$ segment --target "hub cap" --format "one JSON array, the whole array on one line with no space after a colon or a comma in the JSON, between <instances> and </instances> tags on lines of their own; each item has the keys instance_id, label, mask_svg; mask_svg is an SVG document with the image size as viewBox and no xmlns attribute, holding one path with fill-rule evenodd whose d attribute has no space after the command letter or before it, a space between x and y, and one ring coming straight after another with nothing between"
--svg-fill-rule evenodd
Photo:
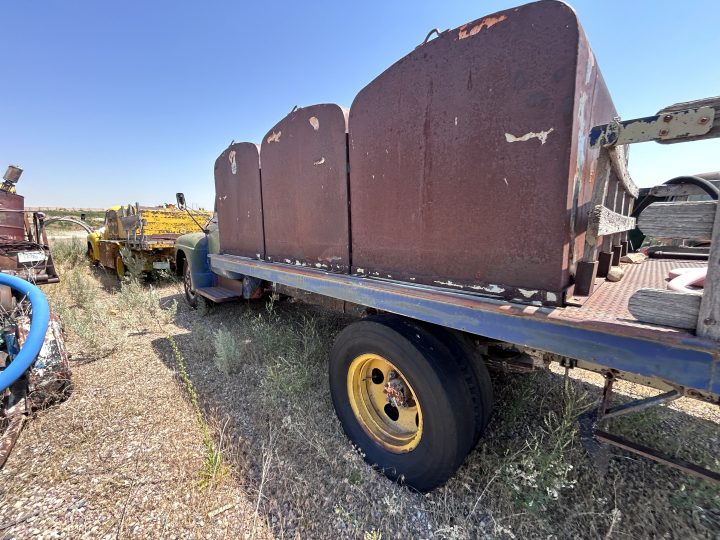
<instances>
[{"instance_id":1,"label":"hub cap","mask_svg":"<svg viewBox=\"0 0 720 540\"><path fill-rule=\"evenodd\" d=\"M390 362L381 356L374 354L365 354L359 356L352 361L348 371L347 387L350 404L357 419L367 434L378 444L395 453L409 452L417 446L422 436L423 423L421 409L413 390L401 372Z\"/></svg>"}]
</instances>

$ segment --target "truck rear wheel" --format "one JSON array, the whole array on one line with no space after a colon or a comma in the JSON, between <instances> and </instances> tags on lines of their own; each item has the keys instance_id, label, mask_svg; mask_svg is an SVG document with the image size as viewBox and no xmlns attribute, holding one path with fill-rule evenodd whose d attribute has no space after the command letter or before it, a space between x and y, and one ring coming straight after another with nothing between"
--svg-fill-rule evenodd
<instances>
[{"instance_id":1,"label":"truck rear wheel","mask_svg":"<svg viewBox=\"0 0 720 540\"><path fill-rule=\"evenodd\" d=\"M481 355L475 348L470 337L461 333L452 331L446 328L433 325L424 325L436 338L440 340L447 349L461 371L466 380L472 396L475 425L472 447L474 448L488 423L492 414L494 395L492 383L488 370Z\"/></svg>"},{"instance_id":2,"label":"truck rear wheel","mask_svg":"<svg viewBox=\"0 0 720 540\"><path fill-rule=\"evenodd\" d=\"M447 347L427 330L406 320L395 317L379 316L354 323L340 333L332 349L330 361L330 387L334 406L346 434L361 450L367 462L375 466L389 478L402 480L405 484L420 491L428 491L444 483L461 465L474 441L475 429L472 396L465 377L452 358Z\"/></svg>"}]
</instances>

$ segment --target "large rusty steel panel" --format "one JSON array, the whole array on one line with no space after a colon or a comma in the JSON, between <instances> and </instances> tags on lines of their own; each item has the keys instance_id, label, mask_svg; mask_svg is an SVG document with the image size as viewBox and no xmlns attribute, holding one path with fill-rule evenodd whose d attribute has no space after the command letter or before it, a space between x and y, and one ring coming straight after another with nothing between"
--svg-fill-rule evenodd
<instances>
[{"instance_id":1,"label":"large rusty steel panel","mask_svg":"<svg viewBox=\"0 0 720 540\"><path fill-rule=\"evenodd\" d=\"M259 147L253 143L232 143L215 161L215 172L216 202L221 252L254 258L264 258L263 214L260 170Z\"/></svg>"},{"instance_id":2,"label":"large rusty steel panel","mask_svg":"<svg viewBox=\"0 0 720 540\"><path fill-rule=\"evenodd\" d=\"M0 190L0 240L24 240L26 236L25 234L24 207L24 197L20 195Z\"/></svg>"},{"instance_id":3,"label":"large rusty steel panel","mask_svg":"<svg viewBox=\"0 0 720 540\"><path fill-rule=\"evenodd\" d=\"M594 61L586 74L590 53L573 10L561 2L542 1L490 15L451 30L415 49L362 89L352 104L349 122L349 141L353 272L361 274L410 281L534 303L559 304L572 279L570 246L583 246L574 229L586 197L591 174L575 176L588 164L577 160L578 146L583 159L590 159L585 150L590 114L594 120L606 114L593 114L593 96L588 93L598 73ZM603 103L609 121L612 104Z\"/></svg>"},{"instance_id":4,"label":"large rusty steel panel","mask_svg":"<svg viewBox=\"0 0 720 540\"><path fill-rule=\"evenodd\" d=\"M347 109L333 104L321 104L294 110L268 132L262 141L261 152L266 255L268 260L344 272L349 271L349 236L347 158Z\"/></svg>"}]
</instances>

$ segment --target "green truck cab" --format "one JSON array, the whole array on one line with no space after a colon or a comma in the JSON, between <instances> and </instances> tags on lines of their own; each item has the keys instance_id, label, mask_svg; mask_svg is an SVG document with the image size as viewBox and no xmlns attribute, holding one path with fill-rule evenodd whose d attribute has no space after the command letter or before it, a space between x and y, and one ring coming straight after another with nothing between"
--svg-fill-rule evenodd
<instances>
[{"instance_id":1,"label":"green truck cab","mask_svg":"<svg viewBox=\"0 0 720 540\"><path fill-rule=\"evenodd\" d=\"M175 245L175 264L176 274L182 277L186 300L191 307L196 308L198 304L198 298L203 297L215 303L220 303L235 300L241 298L259 298L263 293L261 281L232 272L215 272L211 270L208 257L212 254L220 253L218 219L215 211L212 218L202 227L203 231L184 234L177 238ZM177 199L179 208L184 208L184 195L179 192Z\"/></svg>"}]
</instances>

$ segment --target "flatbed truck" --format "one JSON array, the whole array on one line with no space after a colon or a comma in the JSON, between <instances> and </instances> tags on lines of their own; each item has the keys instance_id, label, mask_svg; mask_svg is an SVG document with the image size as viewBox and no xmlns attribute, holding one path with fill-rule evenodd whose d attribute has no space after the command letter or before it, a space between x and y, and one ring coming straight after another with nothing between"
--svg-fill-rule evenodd
<instances>
[{"instance_id":1,"label":"flatbed truck","mask_svg":"<svg viewBox=\"0 0 720 540\"><path fill-rule=\"evenodd\" d=\"M626 146L648 140L668 144L720 136L720 101L716 98L678 104L645 118L619 121L586 40L569 6L545 0L482 18L426 41L362 90L349 110L328 104L296 109L268 132L260 147L251 143L232 143L215 162L217 212L204 232L180 236L176 243L176 269L183 278L186 300L194 307L201 298L213 302L260 298L271 293L288 295L360 316L338 335L329 358L329 382L334 406L345 432L369 462L390 477L425 492L449 479L481 436L494 406L488 370L496 347L543 352L542 361L602 373L606 382L602 403L580 419L582 438L592 454L611 444L716 481L720 474L604 432L603 421L686 396L720 404L720 220L716 187L699 177L683 177L652 188L649 200L637 201L639 191L628 174ZM637 227L648 237L672 240L673 258L652 258L623 265L620 261L637 250L628 237ZM660 395L613 408L612 385L619 378L661 389ZM666 290L668 275L683 268L705 269L704 289ZM543 33L558 38L548 50L525 59ZM477 76L513 64L514 77ZM528 368L537 367L537 356L518 354L515 361ZM527 87L532 78L547 77L539 87ZM689 243L683 260L676 245Z\"/></svg>"}]
</instances>

